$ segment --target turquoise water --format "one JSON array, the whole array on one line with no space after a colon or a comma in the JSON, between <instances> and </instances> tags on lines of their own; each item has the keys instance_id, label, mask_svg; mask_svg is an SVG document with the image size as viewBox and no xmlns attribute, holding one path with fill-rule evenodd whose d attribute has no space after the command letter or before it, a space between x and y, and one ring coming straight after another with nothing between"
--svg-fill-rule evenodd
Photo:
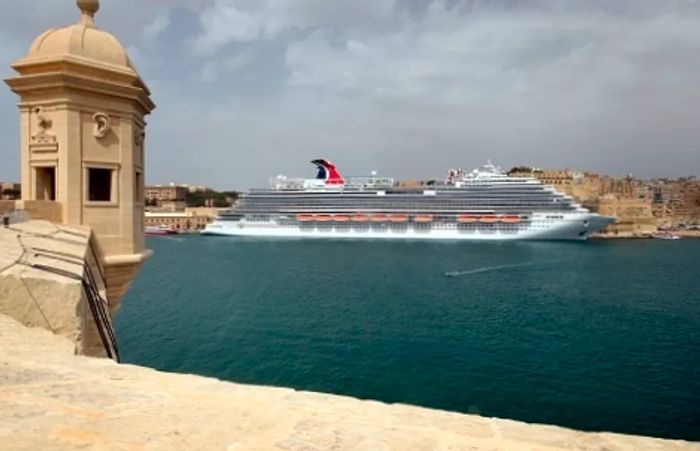
<instances>
[{"instance_id":1,"label":"turquoise water","mask_svg":"<svg viewBox=\"0 0 700 451\"><path fill-rule=\"evenodd\" d=\"M146 263L115 320L123 361L165 370L201 374L238 382L275 385L535 422L548 423L588 430L600 430L700 440L700 240L660 241L461 243L327 241L275 241L191 236L149 239L156 256Z\"/></svg>"}]
</instances>

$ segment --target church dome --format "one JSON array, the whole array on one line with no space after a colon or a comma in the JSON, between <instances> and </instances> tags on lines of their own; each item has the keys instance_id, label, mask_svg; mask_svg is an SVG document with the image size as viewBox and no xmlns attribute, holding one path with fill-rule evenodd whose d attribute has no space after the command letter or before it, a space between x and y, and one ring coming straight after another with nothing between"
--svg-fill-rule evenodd
<instances>
[{"instance_id":1,"label":"church dome","mask_svg":"<svg viewBox=\"0 0 700 451\"><path fill-rule=\"evenodd\" d=\"M26 59L32 60L37 59L55 59L69 56L84 60L88 63L100 63L133 70L133 67L124 48L113 35L95 27L93 18L99 7L99 0L77 0L78 5L81 10L81 18L79 23L63 28L50 29L36 38L30 49Z\"/></svg>"}]
</instances>

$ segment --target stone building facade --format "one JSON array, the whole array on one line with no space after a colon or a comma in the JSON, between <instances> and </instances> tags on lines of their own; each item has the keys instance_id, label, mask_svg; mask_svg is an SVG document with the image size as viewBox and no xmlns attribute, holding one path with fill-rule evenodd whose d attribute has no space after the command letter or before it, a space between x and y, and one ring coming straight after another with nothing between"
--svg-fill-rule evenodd
<instances>
[{"instance_id":1,"label":"stone building facade","mask_svg":"<svg viewBox=\"0 0 700 451\"><path fill-rule=\"evenodd\" d=\"M198 232L202 230L216 217L219 210L214 208L189 208L179 211L165 211L161 210L153 211L146 211L145 220L146 227L157 227L162 226L178 232Z\"/></svg>"},{"instance_id":2,"label":"stone building facade","mask_svg":"<svg viewBox=\"0 0 700 451\"><path fill-rule=\"evenodd\" d=\"M162 202L170 201L175 202L185 202L187 194L189 191L188 187L175 185L168 185L164 186L147 186L145 189L145 199L153 205L158 205Z\"/></svg>"},{"instance_id":3,"label":"stone building facade","mask_svg":"<svg viewBox=\"0 0 700 451\"><path fill-rule=\"evenodd\" d=\"M595 173L575 171L570 169L559 170L555 169L511 172L513 176L535 177L543 183L552 186L559 191L572 197L578 202L591 210L607 216L614 216L617 220L601 232L601 236L630 237L638 237L649 236L657 231L657 227L652 203L653 199L652 192L647 184L631 177L619 178L604 176Z\"/></svg>"}]
</instances>

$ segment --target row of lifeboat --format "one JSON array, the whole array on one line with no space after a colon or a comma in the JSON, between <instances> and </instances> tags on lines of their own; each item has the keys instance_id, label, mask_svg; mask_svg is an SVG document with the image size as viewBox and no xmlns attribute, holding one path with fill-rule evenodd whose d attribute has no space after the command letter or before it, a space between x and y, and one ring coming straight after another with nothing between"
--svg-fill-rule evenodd
<instances>
[{"instance_id":1,"label":"row of lifeboat","mask_svg":"<svg viewBox=\"0 0 700 451\"><path fill-rule=\"evenodd\" d=\"M521 222L521 217L518 215L461 215L457 217L457 222L462 224L477 223L507 223L512 224Z\"/></svg>"},{"instance_id":2,"label":"row of lifeboat","mask_svg":"<svg viewBox=\"0 0 700 451\"><path fill-rule=\"evenodd\" d=\"M369 215L360 214L352 215L332 215L322 214L318 215L304 214L297 214L296 219L300 222L355 222L359 223L370 222L383 223L381 222L404 223L409 221L409 216L401 214L387 215L383 214ZM424 219L428 217L427 215L413 216L413 221L418 221L419 217ZM432 221L432 216L430 216L430 221Z\"/></svg>"},{"instance_id":3,"label":"row of lifeboat","mask_svg":"<svg viewBox=\"0 0 700 451\"><path fill-rule=\"evenodd\" d=\"M339 215L321 214L317 215L307 214L298 214L296 217L297 221L304 223L309 222L347 222L364 223L368 222L379 223L407 223L411 218L414 223L428 223L433 222L434 216L426 214L410 216L403 214L379 214L367 215L363 214L347 215ZM461 215L457 217L457 222L465 224L474 223L520 223L522 218L518 215Z\"/></svg>"}]
</instances>

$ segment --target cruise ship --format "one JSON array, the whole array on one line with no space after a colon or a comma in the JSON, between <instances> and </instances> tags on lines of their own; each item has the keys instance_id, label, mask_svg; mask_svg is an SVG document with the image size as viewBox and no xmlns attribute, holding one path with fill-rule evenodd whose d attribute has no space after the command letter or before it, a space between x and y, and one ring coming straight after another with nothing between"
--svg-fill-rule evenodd
<instances>
[{"instance_id":1,"label":"cruise ship","mask_svg":"<svg viewBox=\"0 0 700 451\"><path fill-rule=\"evenodd\" d=\"M203 230L202 234L262 237L465 240L585 240L611 223L615 219L593 213L576 203L572 198L533 178L508 176L499 168L490 163L470 172L459 169L448 171L445 181L423 183L419 186L399 186L393 179L376 176L344 178L333 163L324 159L312 160L319 171L315 179L293 179L281 176L271 179L269 189L253 189L241 196L235 208L223 212Z\"/></svg>"}]
</instances>

